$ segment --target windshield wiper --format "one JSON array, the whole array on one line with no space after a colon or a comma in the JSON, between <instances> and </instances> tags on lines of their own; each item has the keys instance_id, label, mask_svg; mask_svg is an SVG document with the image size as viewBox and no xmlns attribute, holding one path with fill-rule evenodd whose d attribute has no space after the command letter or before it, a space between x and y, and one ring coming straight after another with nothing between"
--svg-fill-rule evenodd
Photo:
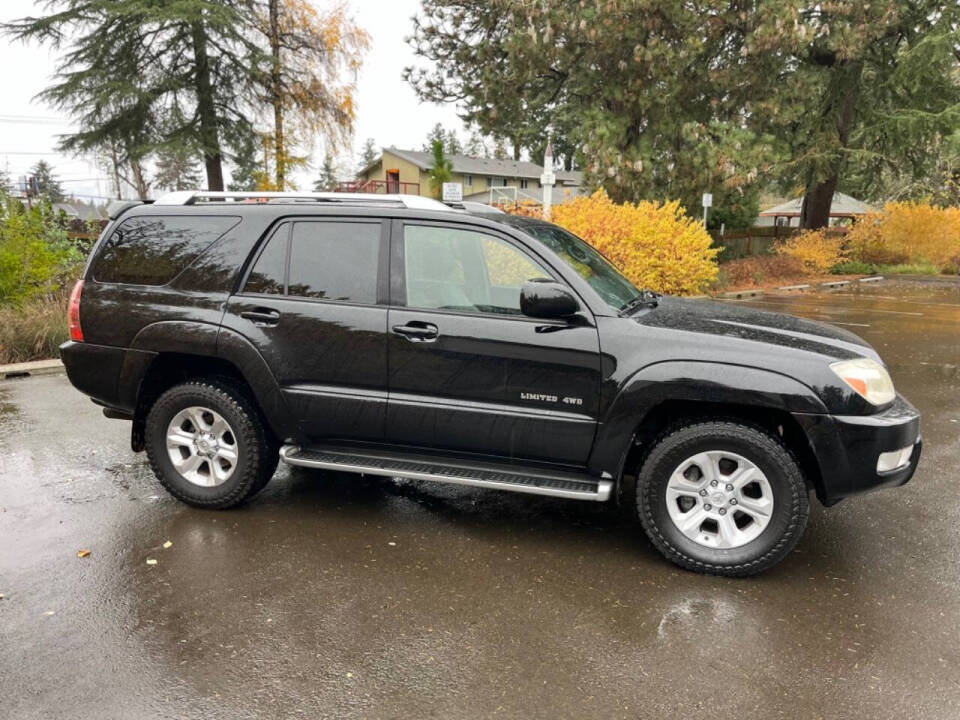
<instances>
[{"instance_id":1,"label":"windshield wiper","mask_svg":"<svg viewBox=\"0 0 960 720\"><path fill-rule=\"evenodd\" d=\"M640 291L640 294L629 302L619 310L619 316L628 316L635 310L641 308L654 308L658 306L658 301L661 295L651 290L644 289Z\"/></svg>"}]
</instances>

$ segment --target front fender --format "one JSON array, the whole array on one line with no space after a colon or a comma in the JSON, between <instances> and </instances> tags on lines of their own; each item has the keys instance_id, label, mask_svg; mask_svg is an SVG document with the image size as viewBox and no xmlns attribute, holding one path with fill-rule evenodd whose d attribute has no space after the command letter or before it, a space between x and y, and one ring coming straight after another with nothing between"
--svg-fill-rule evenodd
<instances>
[{"instance_id":1,"label":"front fender","mask_svg":"<svg viewBox=\"0 0 960 720\"><path fill-rule=\"evenodd\" d=\"M827 412L825 405L810 388L795 379L777 372L733 364L696 361L666 361L645 366L629 377L620 386L599 423L596 442L588 464L591 474L609 473L619 478L637 428L649 412L666 401L684 401L745 406L814 414Z\"/></svg>"}]
</instances>

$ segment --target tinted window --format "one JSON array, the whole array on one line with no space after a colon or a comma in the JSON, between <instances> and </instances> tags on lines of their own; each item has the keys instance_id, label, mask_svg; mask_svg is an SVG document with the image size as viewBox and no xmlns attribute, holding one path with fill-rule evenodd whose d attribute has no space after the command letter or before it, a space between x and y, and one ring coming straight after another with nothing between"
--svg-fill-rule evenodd
<instances>
[{"instance_id":1,"label":"tinted window","mask_svg":"<svg viewBox=\"0 0 960 720\"><path fill-rule=\"evenodd\" d=\"M244 288L245 292L271 294L283 294L286 271L287 253L290 225L282 225L276 230L259 256L247 280Z\"/></svg>"},{"instance_id":2,"label":"tinted window","mask_svg":"<svg viewBox=\"0 0 960 720\"><path fill-rule=\"evenodd\" d=\"M520 314L520 293L522 284L529 279L550 277L549 273L517 247L496 237L472 231L449 228L408 225L404 231L404 258L407 307L507 314Z\"/></svg>"},{"instance_id":3,"label":"tinted window","mask_svg":"<svg viewBox=\"0 0 960 720\"><path fill-rule=\"evenodd\" d=\"M168 283L220 237L239 222L239 217L156 217L142 216L129 219L121 223L105 243L93 265L93 276L97 281L149 285L162 285Z\"/></svg>"},{"instance_id":4,"label":"tinted window","mask_svg":"<svg viewBox=\"0 0 960 720\"><path fill-rule=\"evenodd\" d=\"M557 254L562 260L584 278L612 309L619 311L626 308L631 302L641 296L640 292L596 250L582 239L557 226L544 224L524 227L524 231L538 239Z\"/></svg>"},{"instance_id":5,"label":"tinted window","mask_svg":"<svg viewBox=\"0 0 960 720\"><path fill-rule=\"evenodd\" d=\"M375 304L377 299L377 281L381 231L381 223L302 222L295 224L290 255L288 295L358 303Z\"/></svg>"}]
</instances>

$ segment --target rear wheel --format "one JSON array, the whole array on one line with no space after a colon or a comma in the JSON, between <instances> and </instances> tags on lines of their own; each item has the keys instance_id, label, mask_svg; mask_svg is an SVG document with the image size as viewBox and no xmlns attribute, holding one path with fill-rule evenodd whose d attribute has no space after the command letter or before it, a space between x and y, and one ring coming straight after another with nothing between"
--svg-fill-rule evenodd
<instances>
[{"instance_id":1,"label":"rear wheel","mask_svg":"<svg viewBox=\"0 0 960 720\"><path fill-rule=\"evenodd\" d=\"M145 430L147 454L154 472L167 490L177 498L194 506L210 508L228 508L240 503L262 489L273 475L278 461L277 448L254 405L239 389L225 382L209 380L198 380L174 386L160 396L148 413Z\"/></svg>"},{"instance_id":2,"label":"rear wheel","mask_svg":"<svg viewBox=\"0 0 960 720\"><path fill-rule=\"evenodd\" d=\"M800 467L780 439L756 427L733 422L715 421L681 426L660 437L644 461L637 478L637 509L647 535L664 556L682 567L704 573L734 576L750 575L765 570L780 561L797 543L806 525L809 508L808 493Z\"/></svg>"}]
</instances>

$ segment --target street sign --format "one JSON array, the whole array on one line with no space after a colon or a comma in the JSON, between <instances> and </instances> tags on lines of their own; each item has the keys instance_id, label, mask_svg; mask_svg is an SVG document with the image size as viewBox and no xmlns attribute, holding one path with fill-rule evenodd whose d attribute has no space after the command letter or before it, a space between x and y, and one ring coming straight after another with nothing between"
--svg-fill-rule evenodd
<instances>
[{"instance_id":1,"label":"street sign","mask_svg":"<svg viewBox=\"0 0 960 720\"><path fill-rule=\"evenodd\" d=\"M546 186L551 186L556 184L556 176L554 172L550 170L545 170L540 177L540 181L541 185Z\"/></svg>"},{"instance_id":2,"label":"street sign","mask_svg":"<svg viewBox=\"0 0 960 720\"><path fill-rule=\"evenodd\" d=\"M713 197L711 193L703 193L702 200L702 206L705 208L712 206Z\"/></svg>"},{"instance_id":3,"label":"street sign","mask_svg":"<svg viewBox=\"0 0 960 720\"><path fill-rule=\"evenodd\" d=\"M463 187L461 183L443 183L442 188L442 198L443 202L462 202L463 196Z\"/></svg>"}]
</instances>

